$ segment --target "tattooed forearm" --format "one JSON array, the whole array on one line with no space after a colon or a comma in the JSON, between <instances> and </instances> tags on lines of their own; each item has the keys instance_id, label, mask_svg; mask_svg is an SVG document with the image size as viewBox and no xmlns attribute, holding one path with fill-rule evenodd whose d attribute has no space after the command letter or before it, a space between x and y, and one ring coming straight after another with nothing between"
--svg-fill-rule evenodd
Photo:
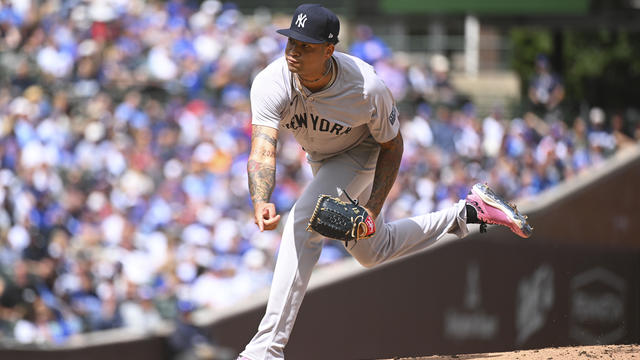
<instances>
[{"instance_id":1,"label":"tattooed forearm","mask_svg":"<svg viewBox=\"0 0 640 360\"><path fill-rule=\"evenodd\" d=\"M268 202L275 186L275 166L266 163L262 163L251 159L250 158L247 165L249 189L252 201L255 204L263 202Z\"/></svg>"},{"instance_id":2,"label":"tattooed forearm","mask_svg":"<svg viewBox=\"0 0 640 360\"><path fill-rule=\"evenodd\" d=\"M261 202L268 202L275 186L275 173L277 137L277 130L262 126L253 126L252 133L251 151L247 165L249 190L254 205Z\"/></svg>"},{"instance_id":3,"label":"tattooed forearm","mask_svg":"<svg viewBox=\"0 0 640 360\"><path fill-rule=\"evenodd\" d=\"M397 137L391 141L380 145L382 146L378 157L371 195L366 207L373 212L376 217L379 214L385 201L387 196L393 185L397 176L403 152L403 140L399 132Z\"/></svg>"}]
</instances>

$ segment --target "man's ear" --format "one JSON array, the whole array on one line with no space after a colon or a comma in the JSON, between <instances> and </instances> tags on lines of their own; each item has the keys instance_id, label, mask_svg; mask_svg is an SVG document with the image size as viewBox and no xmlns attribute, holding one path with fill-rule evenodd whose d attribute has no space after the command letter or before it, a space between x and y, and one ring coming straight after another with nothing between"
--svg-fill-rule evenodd
<instances>
[{"instance_id":1,"label":"man's ear","mask_svg":"<svg viewBox=\"0 0 640 360\"><path fill-rule=\"evenodd\" d=\"M331 56L333 53L335 49L335 45L330 43L329 42L325 50L325 54L327 57L327 58Z\"/></svg>"}]
</instances>

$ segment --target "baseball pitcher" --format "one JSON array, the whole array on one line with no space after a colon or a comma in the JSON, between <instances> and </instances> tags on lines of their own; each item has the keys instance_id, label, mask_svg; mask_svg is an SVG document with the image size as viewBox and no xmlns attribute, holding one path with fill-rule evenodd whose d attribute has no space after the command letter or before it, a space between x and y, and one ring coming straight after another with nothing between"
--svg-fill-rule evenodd
<instances>
[{"instance_id":1,"label":"baseball pitcher","mask_svg":"<svg viewBox=\"0 0 640 360\"><path fill-rule=\"evenodd\" d=\"M463 238L468 232L467 223L504 225L520 236L529 237L532 229L523 216L485 185L475 184L469 195L448 209L387 223L379 215L388 194L396 178L403 151L403 141L399 129L399 115L391 93L369 64L349 55L335 51L340 27L339 21L335 14L320 5L303 4L296 9L289 28L277 31L288 38L284 56L274 61L257 75L251 87L252 133L251 148L247 168L256 224L261 231L275 229L281 218L270 198L275 185L276 153L277 138L279 130L290 131L306 153L314 176L290 211L283 228L282 239L266 311L255 335L240 356L246 360L284 359L284 352L313 269L320 255L324 238L329 237L345 241L350 254L366 268L427 248L449 232Z\"/></svg>"}]
</instances>

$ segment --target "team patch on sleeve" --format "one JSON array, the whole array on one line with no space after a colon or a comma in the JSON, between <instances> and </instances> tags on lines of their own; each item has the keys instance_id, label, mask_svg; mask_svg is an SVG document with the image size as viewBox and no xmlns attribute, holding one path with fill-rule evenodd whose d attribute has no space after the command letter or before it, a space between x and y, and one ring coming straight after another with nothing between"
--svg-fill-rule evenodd
<instances>
[{"instance_id":1,"label":"team patch on sleeve","mask_svg":"<svg viewBox=\"0 0 640 360\"><path fill-rule=\"evenodd\" d=\"M391 125L394 125L395 122L397 117L397 110L395 106L393 107L388 119Z\"/></svg>"}]
</instances>

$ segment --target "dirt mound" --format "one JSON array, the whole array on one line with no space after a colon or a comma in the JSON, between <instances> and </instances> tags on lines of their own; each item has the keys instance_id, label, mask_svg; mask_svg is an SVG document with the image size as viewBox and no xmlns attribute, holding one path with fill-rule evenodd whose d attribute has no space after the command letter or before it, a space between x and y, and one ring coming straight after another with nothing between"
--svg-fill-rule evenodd
<instances>
[{"instance_id":1,"label":"dirt mound","mask_svg":"<svg viewBox=\"0 0 640 360\"><path fill-rule=\"evenodd\" d=\"M640 345L634 344L632 345L605 345L589 346L567 347L557 347L541 349L515 351L509 352L487 353L451 355L439 355L423 357L397 358L385 360L480 360L484 359L497 360L549 360L600 359L623 360L631 359L640 360Z\"/></svg>"}]
</instances>

